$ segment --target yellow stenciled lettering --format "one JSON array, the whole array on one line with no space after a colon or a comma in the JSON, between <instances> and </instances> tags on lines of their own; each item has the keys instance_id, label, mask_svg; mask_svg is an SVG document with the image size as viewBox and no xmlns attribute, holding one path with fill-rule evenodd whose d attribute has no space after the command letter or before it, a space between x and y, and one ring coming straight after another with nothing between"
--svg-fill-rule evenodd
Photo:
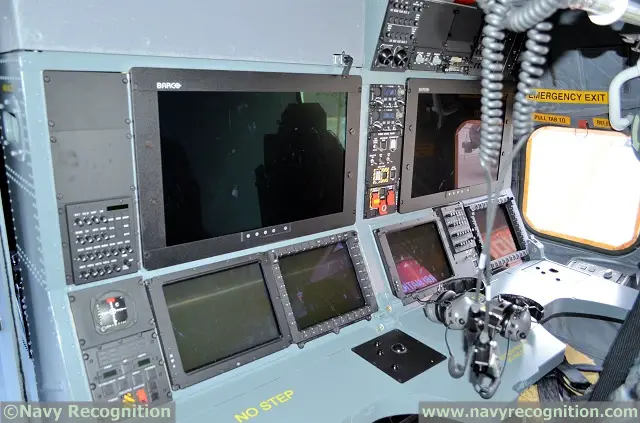
<instances>
[{"instance_id":1,"label":"yellow stenciled lettering","mask_svg":"<svg viewBox=\"0 0 640 423\"><path fill-rule=\"evenodd\" d=\"M545 89L537 89L535 94L527 96L529 99L539 102L565 103L582 104L608 104L608 92L591 91L569 90Z\"/></svg>"},{"instance_id":2,"label":"yellow stenciled lettering","mask_svg":"<svg viewBox=\"0 0 640 423\"><path fill-rule=\"evenodd\" d=\"M287 390L260 402L258 406L259 408L252 407L247 409L239 414L235 414L234 417L237 422L242 422L247 421L259 415L260 410L265 411L269 411L279 406L279 405L289 401L292 399L294 392L293 390Z\"/></svg>"}]
</instances>

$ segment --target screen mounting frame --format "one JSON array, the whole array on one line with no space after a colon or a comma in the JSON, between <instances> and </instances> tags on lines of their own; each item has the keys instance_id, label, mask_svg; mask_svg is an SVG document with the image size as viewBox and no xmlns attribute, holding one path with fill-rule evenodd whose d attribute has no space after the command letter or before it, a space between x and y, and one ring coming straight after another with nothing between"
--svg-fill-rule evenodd
<instances>
[{"instance_id":1,"label":"screen mounting frame","mask_svg":"<svg viewBox=\"0 0 640 423\"><path fill-rule=\"evenodd\" d=\"M183 389L272 354L285 349L291 344L291 335L284 312L268 258L265 252L251 255L155 277L144 282L146 286L162 348L167 364L168 373L174 390ZM163 290L163 286L251 264L259 264L268 294L268 299L272 308L281 337L268 343L237 354L188 373L184 371L177 342L173 330L165 296Z\"/></svg>"},{"instance_id":2,"label":"screen mounting frame","mask_svg":"<svg viewBox=\"0 0 640 423\"><path fill-rule=\"evenodd\" d=\"M334 74L310 74L209 70L146 68L132 68L130 72L134 143L138 189L142 256L144 268L151 270L263 245L275 242L355 224L357 193L357 174L360 128L360 116L362 81L358 75L345 77ZM347 94L345 167L343 175L343 210L338 213L262 228L171 246L167 246L161 155L158 91L231 92L291 92L306 91Z\"/></svg>"},{"instance_id":3,"label":"screen mounting frame","mask_svg":"<svg viewBox=\"0 0 640 423\"><path fill-rule=\"evenodd\" d=\"M513 235L517 250L516 252L500 258L490 261L492 271L515 261L528 258L527 242L528 236L519 212L514 198L508 195L502 195L497 198L497 207L504 205L507 212L508 224L513 230ZM477 210L486 210L488 205L488 200L465 204L465 210L473 233L476 240L478 252L480 254L484 245L475 214Z\"/></svg>"},{"instance_id":4,"label":"screen mounting frame","mask_svg":"<svg viewBox=\"0 0 640 423\"><path fill-rule=\"evenodd\" d=\"M412 198L413 170L416 139L417 110L419 94L464 94L481 95L481 85L479 80L448 80L428 78L412 78L407 80L407 97L405 113L405 130L402 151L403 162L401 178L399 212L405 213L423 209L445 205L452 202L472 199L486 194L486 185L484 181L479 184ZM511 153L513 134L511 119L515 90L513 84L505 83L503 101L505 105L504 125L502 137L501 152L501 158L507 157ZM504 164L504 160L500 160L498 171L498 178L510 168Z\"/></svg>"},{"instance_id":5,"label":"screen mounting frame","mask_svg":"<svg viewBox=\"0 0 640 423\"><path fill-rule=\"evenodd\" d=\"M331 332L339 333L340 329L351 324L364 319L371 320L371 315L378 310L378 306L359 243L357 233L353 231L323 237L306 242L299 243L276 249L269 252L274 277L276 281L279 294L281 298L292 339L301 349L306 342ZM349 255L354 268L355 274L365 302L365 306L299 331L279 265L279 258L336 244L343 241L347 246Z\"/></svg>"},{"instance_id":6,"label":"screen mounting frame","mask_svg":"<svg viewBox=\"0 0 640 423\"><path fill-rule=\"evenodd\" d=\"M424 298L429 296L436 292L438 287L451 281L459 278L462 273L458 268L458 263L446 240L446 234L442 222L432 209L427 210L426 216L416 219L383 227L375 230L374 237L378 246L387 277L394 296L401 300L403 305L407 305L417 301L418 298ZM389 243L387 238L387 234L399 232L429 223L435 223L449 266L452 272L452 276L442 281L409 294L405 294L395 264Z\"/></svg>"}]
</instances>

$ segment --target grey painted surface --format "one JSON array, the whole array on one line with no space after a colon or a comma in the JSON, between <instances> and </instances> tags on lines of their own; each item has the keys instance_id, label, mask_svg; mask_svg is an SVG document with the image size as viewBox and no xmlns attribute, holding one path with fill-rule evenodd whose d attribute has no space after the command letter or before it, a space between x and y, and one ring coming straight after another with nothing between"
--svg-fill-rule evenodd
<instances>
[{"instance_id":1,"label":"grey painted surface","mask_svg":"<svg viewBox=\"0 0 640 423\"><path fill-rule=\"evenodd\" d=\"M344 51L354 58L354 66L362 66L364 45L364 0L260 0L226 1L188 0L177 2L169 0L143 1L116 0L108 2L96 0L58 0L43 2L15 0L0 1L0 16L4 17L0 32L0 52L28 50L103 53L259 61L332 65L334 55Z\"/></svg>"}]
</instances>

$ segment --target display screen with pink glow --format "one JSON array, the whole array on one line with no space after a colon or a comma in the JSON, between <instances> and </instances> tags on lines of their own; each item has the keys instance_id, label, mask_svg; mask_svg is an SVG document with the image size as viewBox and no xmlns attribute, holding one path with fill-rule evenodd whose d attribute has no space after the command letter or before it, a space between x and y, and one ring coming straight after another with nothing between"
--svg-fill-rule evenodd
<instances>
[{"instance_id":1,"label":"display screen with pink glow","mask_svg":"<svg viewBox=\"0 0 640 423\"><path fill-rule=\"evenodd\" d=\"M421 225L387 234L387 239L404 294L410 294L443 281L453 276L453 272L449 262L435 222Z\"/></svg>"},{"instance_id":2,"label":"display screen with pink glow","mask_svg":"<svg viewBox=\"0 0 640 423\"><path fill-rule=\"evenodd\" d=\"M491 245L490 250L491 260L495 260L506 256L516 252L519 250L510 220L505 205L501 204L497 208L493 231L491 235ZM475 218L484 243L486 241L486 209L475 210Z\"/></svg>"}]
</instances>

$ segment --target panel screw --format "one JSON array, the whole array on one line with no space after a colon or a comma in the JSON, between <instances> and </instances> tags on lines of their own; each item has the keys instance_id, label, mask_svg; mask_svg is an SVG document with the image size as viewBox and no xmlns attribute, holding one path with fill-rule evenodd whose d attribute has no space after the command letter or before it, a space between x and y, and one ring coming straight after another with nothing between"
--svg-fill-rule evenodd
<instances>
[{"instance_id":1,"label":"panel screw","mask_svg":"<svg viewBox=\"0 0 640 423\"><path fill-rule=\"evenodd\" d=\"M48 83L49 81L50 83L50 78L49 76L45 76L44 79L44 81Z\"/></svg>"},{"instance_id":2,"label":"panel screw","mask_svg":"<svg viewBox=\"0 0 640 423\"><path fill-rule=\"evenodd\" d=\"M350 134L354 134L355 132L356 131L352 128L350 128L349 131Z\"/></svg>"},{"instance_id":3,"label":"panel screw","mask_svg":"<svg viewBox=\"0 0 640 423\"><path fill-rule=\"evenodd\" d=\"M52 136L51 138L50 136L50 142L52 143L56 143L57 141L57 139L56 138Z\"/></svg>"},{"instance_id":4,"label":"panel screw","mask_svg":"<svg viewBox=\"0 0 640 423\"><path fill-rule=\"evenodd\" d=\"M135 187L132 185L131 187L130 185L130 190L133 191L135 191Z\"/></svg>"},{"instance_id":5,"label":"panel screw","mask_svg":"<svg viewBox=\"0 0 640 423\"><path fill-rule=\"evenodd\" d=\"M131 122L131 121L128 117L126 120L125 118L125 123L128 124L132 123Z\"/></svg>"},{"instance_id":6,"label":"panel screw","mask_svg":"<svg viewBox=\"0 0 640 423\"><path fill-rule=\"evenodd\" d=\"M59 216L60 215L64 214L63 213L63 209L59 208L61 209L58 209Z\"/></svg>"},{"instance_id":7,"label":"panel screw","mask_svg":"<svg viewBox=\"0 0 640 423\"><path fill-rule=\"evenodd\" d=\"M61 194L57 194L56 197L59 201L60 200L63 198L63 195Z\"/></svg>"},{"instance_id":8,"label":"panel screw","mask_svg":"<svg viewBox=\"0 0 640 423\"><path fill-rule=\"evenodd\" d=\"M405 166L406 170L409 170L410 169L410 165L408 164Z\"/></svg>"},{"instance_id":9,"label":"panel screw","mask_svg":"<svg viewBox=\"0 0 640 423\"><path fill-rule=\"evenodd\" d=\"M384 326L383 324L379 324L377 327L377 331L380 332L382 332L384 330Z\"/></svg>"},{"instance_id":10,"label":"panel screw","mask_svg":"<svg viewBox=\"0 0 640 423\"><path fill-rule=\"evenodd\" d=\"M84 360L88 360L89 359L89 355L85 353L84 355L83 353L83 358Z\"/></svg>"},{"instance_id":11,"label":"panel screw","mask_svg":"<svg viewBox=\"0 0 640 423\"><path fill-rule=\"evenodd\" d=\"M87 342L83 339L80 339L79 342L81 346L84 346L86 343Z\"/></svg>"},{"instance_id":12,"label":"panel screw","mask_svg":"<svg viewBox=\"0 0 640 423\"><path fill-rule=\"evenodd\" d=\"M128 79L127 78L123 78L122 81L125 85L126 84L128 83Z\"/></svg>"},{"instance_id":13,"label":"panel screw","mask_svg":"<svg viewBox=\"0 0 640 423\"><path fill-rule=\"evenodd\" d=\"M153 325L154 324L154 320L152 319L150 319L149 322L150 325ZM157 336L156 332L155 334L154 332L152 335L153 338L156 338Z\"/></svg>"},{"instance_id":14,"label":"panel screw","mask_svg":"<svg viewBox=\"0 0 640 423\"><path fill-rule=\"evenodd\" d=\"M132 137L133 136L129 133L127 133L126 136L127 139L131 139Z\"/></svg>"},{"instance_id":15,"label":"panel screw","mask_svg":"<svg viewBox=\"0 0 640 423\"><path fill-rule=\"evenodd\" d=\"M393 312L391 311L393 310L391 305L389 305L386 307L386 311L389 313Z\"/></svg>"},{"instance_id":16,"label":"panel screw","mask_svg":"<svg viewBox=\"0 0 640 423\"><path fill-rule=\"evenodd\" d=\"M160 360L159 363L160 366L163 366L164 365L164 361L162 360Z\"/></svg>"},{"instance_id":17,"label":"panel screw","mask_svg":"<svg viewBox=\"0 0 640 423\"><path fill-rule=\"evenodd\" d=\"M179 385L174 385L173 388L174 390L178 390L180 389ZM172 393L170 392L168 392L167 395L168 398L172 398Z\"/></svg>"},{"instance_id":18,"label":"panel screw","mask_svg":"<svg viewBox=\"0 0 640 423\"><path fill-rule=\"evenodd\" d=\"M55 125L53 121L49 121L48 124L50 127L54 127Z\"/></svg>"},{"instance_id":19,"label":"panel screw","mask_svg":"<svg viewBox=\"0 0 640 423\"><path fill-rule=\"evenodd\" d=\"M95 390L96 389L96 385L92 383L90 386L91 391L92 390Z\"/></svg>"},{"instance_id":20,"label":"panel screw","mask_svg":"<svg viewBox=\"0 0 640 423\"><path fill-rule=\"evenodd\" d=\"M348 172L347 175L348 178L351 178L352 176L352 172Z\"/></svg>"},{"instance_id":21,"label":"panel screw","mask_svg":"<svg viewBox=\"0 0 640 423\"><path fill-rule=\"evenodd\" d=\"M74 302L75 300L75 296L70 296L69 299L70 302Z\"/></svg>"}]
</instances>

